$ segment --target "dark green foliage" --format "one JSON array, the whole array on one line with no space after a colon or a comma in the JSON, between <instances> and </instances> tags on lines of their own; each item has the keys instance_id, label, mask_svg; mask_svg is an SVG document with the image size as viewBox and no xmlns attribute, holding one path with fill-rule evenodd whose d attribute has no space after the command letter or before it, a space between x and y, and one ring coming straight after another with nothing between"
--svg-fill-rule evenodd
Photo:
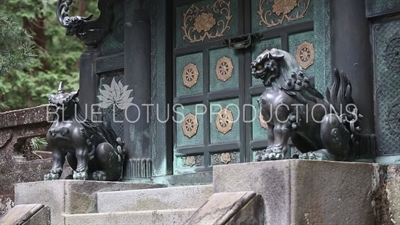
<instances>
[{"instance_id":1,"label":"dark green foliage","mask_svg":"<svg viewBox=\"0 0 400 225\"><path fill-rule=\"evenodd\" d=\"M55 92L60 81L64 82L64 86L67 91L77 90L79 78L79 58L86 48L78 38L65 35L65 29L58 24L55 11L57 0L14 0L0 1L0 102L12 109L31 107L47 103L47 94ZM96 0L82 2L84 6L83 8L86 15L98 13ZM74 0L70 8L70 15L78 15L79 11L83 11L79 7L82 0Z\"/></svg>"}]
</instances>

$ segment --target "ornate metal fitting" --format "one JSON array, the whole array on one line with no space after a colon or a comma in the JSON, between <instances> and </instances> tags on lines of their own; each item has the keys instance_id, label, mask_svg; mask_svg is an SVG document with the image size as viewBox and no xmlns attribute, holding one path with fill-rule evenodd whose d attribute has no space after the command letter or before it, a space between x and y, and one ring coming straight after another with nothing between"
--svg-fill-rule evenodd
<instances>
[{"instance_id":1,"label":"ornate metal fitting","mask_svg":"<svg viewBox=\"0 0 400 225\"><path fill-rule=\"evenodd\" d=\"M225 134L232 130L234 120L233 116L232 111L226 108L222 108L218 113L216 117L216 126L219 132Z\"/></svg>"},{"instance_id":2,"label":"ornate metal fitting","mask_svg":"<svg viewBox=\"0 0 400 225\"><path fill-rule=\"evenodd\" d=\"M193 87L197 82L199 74L196 64L190 63L184 67L182 75L183 85L189 88Z\"/></svg>"},{"instance_id":3,"label":"ornate metal fitting","mask_svg":"<svg viewBox=\"0 0 400 225\"><path fill-rule=\"evenodd\" d=\"M306 41L305 41L297 47L296 58L297 61L303 69L307 69L309 67L314 63L315 53L314 49L313 44Z\"/></svg>"},{"instance_id":4,"label":"ornate metal fitting","mask_svg":"<svg viewBox=\"0 0 400 225\"><path fill-rule=\"evenodd\" d=\"M216 65L216 69L215 69L217 77L219 80L224 81L228 80L232 75L233 69L233 64L231 58L225 56L221 58L220 58L217 63Z\"/></svg>"},{"instance_id":5,"label":"ornate metal fitting","mask_svg":"<svg viewBox=\"0 0 400 225\"><path fill-rule=\"evenodd\" d=\"M191 113L187 114L184 119L182 124L182 128L184 135L190 138L194 136L197 132L199 124L198 125L197 117Z\"/></svg>"},{"instance_id":6,"label":"ornate metal fitting","mask_svg":"<svg viewBox=\"0 0 400 225\"><path fill-rule=\"evenodd\" d=\"M69 7L72 3L72 0L66 0L65 2L61 2L64 0L58 0L56 13L58 21L60 25L66 28L72 28L70 27L81 22L85 22L90 20L91 19L93 15L86 17L75 16L69 17L68 10L69 12Z\"/></svg>"},{"instance_id":7,"label":"ornate metal fitting","mask_svg":"<svg viewBox=\"0 0 400 225\"><path fill-rule=\"evenodd\" d=\"M227 39L224 40L223 44L228 45L229 48L236 49L245 49L251 46L253 40L261 38L263 35L259 33L255 33L255 34L244 35L231 38Z\"/></svg>"},{"instance_id":8,"label":"ornate metal fitting","mask_svg":"<svg viewBox=\"0 0 400 225\"><path fill-rule=\"evenodd\" d=\"M83 41L85 45L90 46L95 46L102 38L104 31L99 31L101 30L96 28L95 30L93 26L88 26L88 24L94 22L89 20L94 16L92 15L87 17L75 16L70 17L68 13L69 7L72 3L72 0L66 0L65 2L61 2L64 0L58 0L56 12L57 18L60 25L66 28L66 35L71 36L75 35L76 36Z\"/></svg>"}]
</instances>

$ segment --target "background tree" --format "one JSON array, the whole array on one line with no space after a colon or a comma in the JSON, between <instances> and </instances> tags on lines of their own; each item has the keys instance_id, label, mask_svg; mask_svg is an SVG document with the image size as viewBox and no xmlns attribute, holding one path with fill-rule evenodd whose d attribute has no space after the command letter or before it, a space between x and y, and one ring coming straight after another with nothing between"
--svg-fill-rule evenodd
<instances>
[{"instance_id":1,"label":"background tree","mask_svg":"<svg viewBox=\"0 0 400 225\"><path fill-rule=\"evenodd\" d=\"M0 103L7 105L11 109L25 108L47 103L47 94L54 93L60 81L63 81L67 90L78 90L79 57L85 50L84 44L75 37L66 36L64 28L58 24L55 11L57 0L12 0L0 1ZM85 0L75 0L71 6L69 11L70 15L85 15L94 14L94 20L98 15L97 4L97 0L83 1Z\"/></svg>"}]
</instances>

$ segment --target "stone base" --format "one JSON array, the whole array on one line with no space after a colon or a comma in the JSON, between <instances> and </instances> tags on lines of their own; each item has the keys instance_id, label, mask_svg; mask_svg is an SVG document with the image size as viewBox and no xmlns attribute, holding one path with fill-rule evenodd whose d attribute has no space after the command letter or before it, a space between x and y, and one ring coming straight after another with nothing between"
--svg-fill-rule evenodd
<instances>
[{"instance_id":1,"label":"stone base","mask_svg":"<svg viewBox=\"0 0 400 225\"><path fill-rule=\"evenodd\" d=\"M55 181L45 181L26 183L19 183L15 185L15 204L42 204L51 208L51 215L52 225L59 225L64 224L63 214L93 213L97 212L96 199L96 193L99 192L110 191L129 190L166 187L164 186L166 185L154 184L119 182L84 181L68 180L59 180Z\"/></svg>"},{"instance_id":2,"label":"stone base","mask_svg":"<svg viewBox=\"0 0 400 225\"><path fill-rule=\"evenodd\" d=\"M353 225L358 224L373 225L375 220L373 204L374 200L374 183L376 179L374 175L378 164L301 160L281 160L275 161L237 164L218 166L214 167L214 193L226 192L253 191L262 196L264 203L264 225L286 224L296 225L301 224L310 224L319 225L328 224Z\"/></svg>"}]
</instances>

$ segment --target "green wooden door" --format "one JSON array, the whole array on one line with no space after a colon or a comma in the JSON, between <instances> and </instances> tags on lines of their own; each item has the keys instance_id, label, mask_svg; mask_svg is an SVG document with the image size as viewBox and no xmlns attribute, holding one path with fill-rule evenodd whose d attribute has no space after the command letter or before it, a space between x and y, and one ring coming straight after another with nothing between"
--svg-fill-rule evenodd
<instances>
[{"instance_id":1,"label":"green wooden door","mask_svg":"<svg viewBox=\"0 0 400 225\"><path fill-rule=\"evenodd\" d=\"M174 145L174 173L176 174L208 170L214 165L255 161L255 155L267 145L266 132L259 120L258 113L257 99L265 88L260 81L250 77L250 62L265 49L278 48L286 50L295 55L302 66L308 73L322 72L320 76L315 79L320 88L324 88L325 78L324 72L315 68L327 68L323 63L316 64L315 56L318 51L314 42L318 34L314 30L314 6L312 0L215 0L193 1L182 0L174 2L174 48L173 52L174 68L174 127L173 131ZM238 36L258 33L263 36L257 39L253 38L251 45L243 49L233 49L228 46L226 40ZM321 57L325 54L322 50Z\"/></svg>"}]
</instances>

